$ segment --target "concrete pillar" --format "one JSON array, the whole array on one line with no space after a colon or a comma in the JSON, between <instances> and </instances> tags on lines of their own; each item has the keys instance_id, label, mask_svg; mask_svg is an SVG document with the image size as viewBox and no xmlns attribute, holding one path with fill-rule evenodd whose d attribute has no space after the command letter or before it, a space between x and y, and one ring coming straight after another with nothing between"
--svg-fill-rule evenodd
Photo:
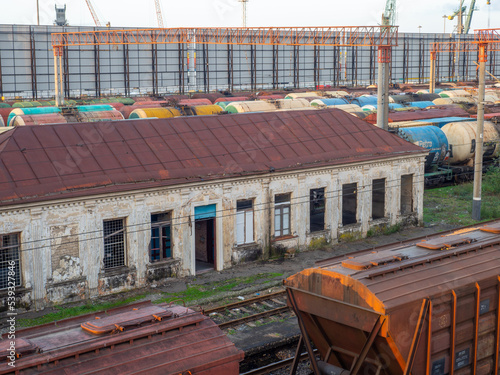
<instances>
[{"instance_id":1,"label":"concrete pillar","mask_svg":"<svg viewBox=\"0 0 500 375\"><path fill-rule=\"evenodd\" d=\"M430 76L429 93L433 93L435 92L436 72L436 52L431 51L430 70Z\"/></svg>"},{"instance_id":2,"label":"concrete pillar","mask_svg":"<svg viewBox=\"0 0 500 375\"><path fill-rule=\"evenodd\" d=\"M377 105L377 126L385 130L389 129L388 128L388 98L389 76L389 66L391 55L391 48L389 47L383 46L378 48L378 83L377 88L378 92Z\"/></svg>"},{"instance_id":3,"label":"concrete pillar","mask_svg":"<svg viewBox=\"0 0 500 375\"><path fill-rule=\"evenodd\" d=\"M58 106L60 105L59 88L58 69L58 48L54 47L53 51L54 63L54 73L55 87L55 105Z\"/></svg>"},{"instance_id":4,"label":"concrete pillar","mask_svg":"<svg viewBox=\"0 0 500 375\"><path fill-rule=\"evenodd\" d=\"M484 117L485 78L485 68L487 59L486 44L479 44L479 90L478 95L477 118L476 142L474 169L473 205L472 210L472 218L475 220L480 220L481 216L481 197L483 157L483 139Z\"/></svg>"}]
</instances>

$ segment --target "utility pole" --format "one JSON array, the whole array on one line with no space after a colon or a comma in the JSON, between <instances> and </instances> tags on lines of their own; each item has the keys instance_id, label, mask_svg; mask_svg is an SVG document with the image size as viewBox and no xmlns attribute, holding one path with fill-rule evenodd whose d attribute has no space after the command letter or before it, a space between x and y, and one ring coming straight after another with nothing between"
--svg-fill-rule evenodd
<instances>
[{"instance_id":1,"label":"utility pole","mask_svg":"<svg viewBox=\"0 0 500 375\"><path fill-rule=\"evenodd\" d=\"M37 8L37 25L40 25L39 10L39 0L37 0L36 4Z\"/></svg>"},{"instance_id":2,"label":"utility pole","mask_svg":"<svg viewBox=\"0 0 500 375\"><path fill-rule=\"evenodd\" d=\"M483 158L483 141L484 119L484 108L485 86L485 76L487 57L487 50L486 52L487 43L478 43L479 51L479 86L477 112L477 122L476 137L475 141L476 145L475 151L474 172L473 200L472 213L472 218L475 220L480 220L481 216L481 196L482 180Z\"/></svg>"}]
</instances>

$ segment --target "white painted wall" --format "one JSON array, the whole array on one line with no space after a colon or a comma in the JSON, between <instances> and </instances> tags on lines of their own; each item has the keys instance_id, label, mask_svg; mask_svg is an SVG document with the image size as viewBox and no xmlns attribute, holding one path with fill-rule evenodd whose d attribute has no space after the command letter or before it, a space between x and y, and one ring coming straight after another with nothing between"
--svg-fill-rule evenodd
<instances>
[{"instance_id":1,"label":"white painted wall","mask_svg":"<svg viewBox=\"0 0 500 375\"><path fill-rule=\"evenodd\" d=\"M216 234L217 252L215 269L220 270L229 267L237 256L235 217L237 199L254 199L254 229L255 247L260 248L266 258L269 244L306 249L312 239L321 236L330 241L337 241L340 235L350 231L365 235L371 226L379 224L393 225L405 219L400 214L400 175L414 173L414 214L420 224L423 219L424 155L410 158L394 158L382 161L353 164L348 166L317 168L286 173L271 173L264 176L246 177L121 193L59 200L0 208L0 234L21 232L22 251L21 258L22 284L21 293L24 302L36 308L68 300L68 294L73 299L89 298L146 285L146 272L149 264L150 214L172 211L172 255L181 262L178 277L193 275L195 268L194 245L194 207L210 204L217 204ZM126 263L128 270L119 275L111 275L103 270L103 241L102 237L103 219L126 218ZM52 269L54 263L68 267L70 263L52 258L61 256L54 248L51 228L57 226L70 226L79 234L72 239L78 244L78 259L73 259L71 265L79 270ZM276 241L273 237L274 229L274 211L268 202L274 202L274 195L291 192L291 238ZM325 187L326 206L325 231L311 234L309 230L309 190ZM358 182L358 223L348 227L341 227L342 184ZM386 219L371 221L371 180L386 177ZM121 280L116 286L111 280L114 276Z\"/></svg>"}]
</instances>

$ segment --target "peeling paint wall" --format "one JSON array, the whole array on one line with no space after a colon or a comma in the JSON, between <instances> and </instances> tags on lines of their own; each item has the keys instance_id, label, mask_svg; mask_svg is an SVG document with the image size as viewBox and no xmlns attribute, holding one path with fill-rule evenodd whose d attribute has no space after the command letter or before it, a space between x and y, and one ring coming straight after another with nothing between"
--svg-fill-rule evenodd
<instances>
[{"instance_id":1,"label":"peeling paint wall","mask_svg":"<svg viewBox=\"0 0 500 375\"><path fill-rule=\"evenodd\" d=\"M0 234L21 233L21 258L22 286L18 288L19 305L37 309L56 303L81 300L162 282L166 279L195 274L195 233L194 210L197 206L216 204L216 258L214 268L220 270L235 264L269 256L271 247L306 249L314 239L323 238L332 243L347 234L365 235L371 226L392 225L400 222L421 223L423 218L423 190L424 156L408 158L400 158L333 168L318 168L301 171L242 178L133 192L35 204L0 210ZM125 266L111 269L104 269L103 220L123 218L127 226L126 236ZM171 243L172 259L151 264L149 254L151 234L151 214L171 212ZM254 242L238 246L236 238L236 201L253 199L254 219ZM291 193L291 235L284 238L274 238L274 195ZM325 231L310 233L310 189L325 188ZM342 184L354 182L358 184L357 224L342 226ZM372 179L386 178L385 217L377 220L371 218L371 197ZM401 178L403 174L414 174L413 202L415 211L407 215L401 215L400 199L401 191ZM4 296L0 290L0 300Z\"/></svg>"}]
</instances>

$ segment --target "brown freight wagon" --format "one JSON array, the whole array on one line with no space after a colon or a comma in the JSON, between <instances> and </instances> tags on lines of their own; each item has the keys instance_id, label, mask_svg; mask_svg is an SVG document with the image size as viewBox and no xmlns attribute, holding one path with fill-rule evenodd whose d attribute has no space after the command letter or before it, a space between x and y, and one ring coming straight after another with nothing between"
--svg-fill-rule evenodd
<instances>
[{"instance_id":1,"label":"brown freight wagon","mask_svg":"<svg viewBox=\"0 0 500 375\"><path fill-rule=\"evenodd\" d=\"M49 324L16 331L14 340L9 338L9 334L4 334L0 343L0 374L113 374L171 374L180 375L189 374L218 375L222 374L235 375L239 374L239 362L243 359L244 353L235 347L215 323L203 314L181 306L164 304L154 305L148 301L110 310L63 320ZM14 368L8 363L15 363ZM16 342L12 347L11 341Z\"/></svg>"},{"instance_id":2,"label":"brown freight wagon","mask_svg":"<svg viewBox=\"0 0 500 375\"><path fill-rule=\"evenodd\" d=\"M315 268L307 269L285 280L289 303L297 314L302 334L299 346L305 345L311 354L311 340L319 351L320 361L311 360L315 374L409 374L420 375L469 374L482 375L498 373L500 320L499 307L500 279L500 219L488 223L418 239L376 248L333 258L317 263Z\"/></svg>"}]
</instances>

